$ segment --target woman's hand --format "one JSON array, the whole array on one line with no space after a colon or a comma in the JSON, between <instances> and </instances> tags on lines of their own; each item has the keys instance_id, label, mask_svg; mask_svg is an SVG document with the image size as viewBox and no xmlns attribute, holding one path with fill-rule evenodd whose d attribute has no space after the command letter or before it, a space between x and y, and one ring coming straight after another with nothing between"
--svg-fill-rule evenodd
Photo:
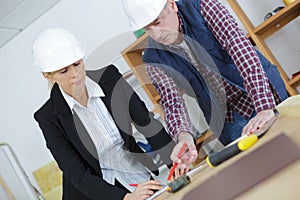
<instances>
[{"instance_id":1,"label":"woman's hand","mask_svg":"<svg viewBox=\"0 0 300 200\"><path fill-rule=\"evenodd\" d=\"M132 193L127 193L124 198L123 200L143 200L150 197L154 192L155 190L159 190L163 189L163 188L160 181L156 180L148 180L150 181L146 181L139 184L138 185Z\"/></svg>"}]
</instances>

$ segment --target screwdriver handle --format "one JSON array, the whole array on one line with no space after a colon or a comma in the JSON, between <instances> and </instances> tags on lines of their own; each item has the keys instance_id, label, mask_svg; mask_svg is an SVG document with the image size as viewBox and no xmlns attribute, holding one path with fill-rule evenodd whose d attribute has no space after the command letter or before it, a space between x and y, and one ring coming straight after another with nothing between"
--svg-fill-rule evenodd
<instances>
[{"instance_id":1,"label":"screwdriver handle","mask_svg":"<svg viewBox=\"0 0 300 200\"><path fill-rule=\"evenodd\" d=\"M218 152L210 154L207 156L206 161L210 167L214 167L222 163L232 157L236 155L240 152L246 150L256 143L256 142L258 139L257 135L253 134L241 140L237 143L233 145L229 146L222 150Z\"/></svg>"},{"instance_id":2,"label":"screwdriver handle","mask_svg":"<svg viewBox=\"0 0 300 200\"><path fill-rule=\"evenodd\" d=\"M168 187L167 191L170 192L174 193L176 192L190 183L191 183L190 177L185 174L181 176L173 181L172 181L168 183L167 182Z\"/></svg>"}]
</instances>

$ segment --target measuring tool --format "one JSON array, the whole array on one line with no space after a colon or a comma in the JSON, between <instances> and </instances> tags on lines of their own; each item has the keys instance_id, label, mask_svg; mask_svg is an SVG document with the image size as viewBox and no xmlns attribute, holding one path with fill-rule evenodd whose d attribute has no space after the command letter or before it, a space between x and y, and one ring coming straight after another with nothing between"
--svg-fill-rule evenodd
<instances>
[{"instance_id":1,"label":"measuring tool","mask_svg":"<svg viewBox=\"0 0 300 200\"><path fill-rule=\"evenodd\" d=\"M163 189L156 192L150 197L145 200L152 200L161 194L166 191L173 193L174 193L181 189L187 185L191 182L190 177L193 174L203 169L208 166L213 167L223 162L232 156L236 154L238 154L234 151L228 151L227 148L226 148L221 151L207 156L207 159L205 160L196 167L195 168L174 180L167 183L167 184ZM240 141L235 145L233 145L228 148L233 149L237 148L235 146L240 150L238 151L245 150L250 147L257 141L257 137L256 135L252 135L251 137L244 138L244 139Z\"/></svg>"},{"instance_id":2,"label":"measuring tool","mask_svg":"<svg viewBox=\"0 0 300 200\"><path fill-rule=\"evenodd\" d=\"M225 147L224 149L218 152L214 153L211 154L207 156L206 160L210 167L213 167L218 165L237 154L242 151L246 150L252 146L258 139L260 137L269 129L279 116L275 115L274 117L267 122L260 128L253 132L252 134L248 135L244 135L239 138Z\"/></svg>"},{"instance_id":3,"label":"measuring tool","mask_svg":"<svg viewBox=\"0 0 300 200\"><path fill-rule=\"evenodd\" d=\"M147 198L147 200L151 200L155 198L161 194L166 191L174 193L175 192L176 192L187 185L191 182L190 177L193 174L207 167L207 166L214 167L222 163L232 157L238 154L239 152L244 151L248 149L256 143L259 137L263 135L271 126L276 120L278 116L275 116L260 128L250 135L248 135L242 136L233 142L228 145L222 150L208 155L206 159L203 161L197 166L183 175L176 179L167 183L167 184L162 190L158 191L151 196L152 197Z\"/></svg>"}]
</instances>

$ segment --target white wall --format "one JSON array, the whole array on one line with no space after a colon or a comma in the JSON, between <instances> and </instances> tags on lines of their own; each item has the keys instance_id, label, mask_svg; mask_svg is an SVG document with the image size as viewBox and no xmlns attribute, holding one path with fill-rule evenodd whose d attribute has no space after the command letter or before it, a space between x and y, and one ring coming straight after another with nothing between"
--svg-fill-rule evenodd
<instances>
[{"instance_id":1,"label":"white wall","mask_svg":"<svg viewBox=\"0 0 300 200\"><path fill-rule=\"evenodd\" d=\"M63 0L27 28L0 50L1 70L1 80L0 91L2 92L0 104L1 108L1 119L0 142L7 142L12 146L30 178L34 182L32 172L52 160L52 157L46 148L42 134L32 116L34 111L39 108L48 97L47 81L34 69L31 51L31 46L34 39L41 30L47 27L63 27L72 31L83 44L89 56L99 45L128 30L128 23L123 13L120 0L99 1L93 0ZM299 19L297 19L281 31L277 33L267 41L275 55L279 57L279 60L283 66L288 66L287 69L289 75L300 68L299 55L299 40L295 38L299 35ZM258 24L262 20L265 13L272 10L283 3L279 0L252 0L250 1L243 1L243 8L248 11L254 24ZM99 66L109 63L110 59L118 64L122 72L128 70L128 68L119 56L107 54L115 54L118 49L121 51L134 40L133 35L124 35L125 40L118 40L120 46L114 44L114 51L107 51L110 49L105 49L106 54L99 58Z\"/></svg>"},{"instance_id":2,"label":"white wall","mask_svg":"<svg viewBox=\"0 0 300 200\"><path fill-rule=\"evenodd\" d=\"M124 16L120 0L101 1L89 0L62 0L48 12L23 31L0 50L1 70L0 74L1 78L0 90L2 94L0 102L1 117L0 142L6 142L12 146L32 182L35 182L32 172L47 163L53 159L47 148L46 150L44 139L39 128L33 118L33 113L45 102L48 97L47 81L34 69L31 49L33 41L40 31L47 27L63 27L73 32L82 43L88 55L102 43L112 37L129 29L128 23ZM124 41L119 45L119 50L123 49L135 40L133 33L131 37L126 37L128 41ZM126 71L122 65L122 71ZM100 62L103 57L99 57ZM98 65L103 66L103 62ZM104 58L108 55L103 55Z\"/></svg>"}]
</instances>

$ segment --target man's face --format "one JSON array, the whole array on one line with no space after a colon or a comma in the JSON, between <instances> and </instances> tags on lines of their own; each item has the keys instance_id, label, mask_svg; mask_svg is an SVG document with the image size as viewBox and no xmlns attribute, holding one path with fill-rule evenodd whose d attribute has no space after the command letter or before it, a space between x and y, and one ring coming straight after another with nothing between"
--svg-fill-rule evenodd
<instances>
[{"instance_id":1,"label":"man's face","mask_svg":"<svg viewBox=\"0 0 300 200\"><path fill-rule=\"evenodd\" d=\"M144 28L145 32L152 38L156 41L163 44L168 45L172 44L177 42L179 33L179 22L177 14L178 9L174 0L169 0L166 5L165 7L157 18L151 23L145 27Z\"/></svg>"}]
</instances>

